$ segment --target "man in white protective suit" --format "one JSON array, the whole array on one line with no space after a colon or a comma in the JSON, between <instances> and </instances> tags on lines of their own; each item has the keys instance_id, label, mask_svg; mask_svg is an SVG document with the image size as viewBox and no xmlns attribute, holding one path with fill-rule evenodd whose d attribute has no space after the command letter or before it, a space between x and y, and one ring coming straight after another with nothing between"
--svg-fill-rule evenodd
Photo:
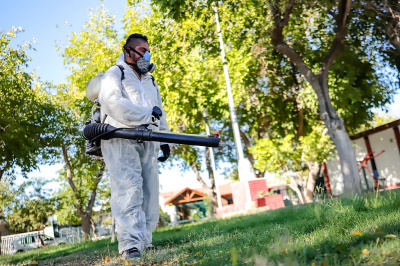
<instances>
[{"instance_id":1,"label":"man in white protective suit","mask_svg":"<svg viewBox=\"0 0 400 266\"><path fill-rule=\"evenodd\" d=\"M152 249L152 232L159 220L159 197L158 160L164 162L171 152L168 144L156 142L147 142L139 143L135 140L121 139L101 140L101 146L103 157L110 175L111 183L111 209L116 222L120 254L125 259L140 257L140 253L145 249ZM150 51L147 37L140 34L131 34L123 47L123 51L118 58L115 65L108 69L101 79L101 88L99 96L101 107L101 120L117 128L126 127L134 128L143 125L150 125L149 128L164 131L169 131L165 113L162 107L162 102L159 89L153 78L149 73L155 69L155 65L150 63ZM162 156L157 159L161 144Z\"/></svg>"}]
</instances>

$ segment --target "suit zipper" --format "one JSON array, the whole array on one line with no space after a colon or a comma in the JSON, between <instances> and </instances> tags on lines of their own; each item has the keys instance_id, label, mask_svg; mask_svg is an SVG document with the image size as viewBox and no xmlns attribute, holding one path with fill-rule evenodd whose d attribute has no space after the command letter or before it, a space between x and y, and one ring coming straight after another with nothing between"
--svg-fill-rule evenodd
<instances>
[{"instance_id":1,"label":"suit zipper","mask_svg":"<svg viewBox=\"0 0 400 266\"><path fill-rule=\"evenodd\" d=\"M140 78L136 72L137 71L135 71L132 69L131 68L132 71L136 76L138 78L141 91L142 106L143 105L144 107L145 103L144 90L142 84L142 80L144 80Z\"/></svg>"}]
</instances>

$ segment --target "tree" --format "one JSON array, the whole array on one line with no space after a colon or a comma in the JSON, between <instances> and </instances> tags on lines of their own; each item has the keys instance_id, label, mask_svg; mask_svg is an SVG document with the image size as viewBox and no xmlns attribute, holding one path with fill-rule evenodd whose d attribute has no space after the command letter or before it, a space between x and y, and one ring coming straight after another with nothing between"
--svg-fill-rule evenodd
<instances>
[{"instance_id":1,"label":"tree","mask_svg":"<svg viewBox=\"0 0 400 266\"><path fill-rule=\"evenodd\" d=\"M307 81L316 95L320 117L324 122L340 156L344 182L344 194L360 193L360 185L354 149L349 138L346 127L353 127L353 123L345 123L338 113L343 117L343 111L347 111L350 117L359 123L363 120L371 118L371 105L381 106L382 101L375 101L371 93L379 97L379 87L375 85L380 82L371 63L374 59L365 54L359 52L362 46L358 35L350 35L348 45L346 42L348 15L350 8L350 1L333 1L329 3L310 1L301 2L293 0L287 1L271 1L263 2L245 1L241 2L231 1L220 2L214 1L203 1L195 3L191 1L166 1L154 0L153 2L159 11L180 22L200 17L208 24L212 18L212 8L217 6L222 18L226 16L228 21L224 36L232 36L227 43L233 50L238 47L246 46L247 40L254 36L259 36L254 43L262 49L268 48L266 43L270 42L274 50L284 56L295 68L300 74L297 79L303 82ZM351 64L352 60L356 62L368 70L368 75L353 72L350 76L343 69L344 65L347 70L353 68ZM390 90L385 85L385 93L381 93L381 99L385 102L390 101ZM367 91L361 91L362 98L349 91L350 87L356 88L360 91L368 87ZM371 78L375 79L375 84L370 87L366 81ZM341 93L345 90L335 90L335 86L346 89L347 95ZM207 40L203 47L210 46L211 42ZM342 76L339 82L336 77L339 72ZM354 108L359 112L347 110ZM299 112L298 118L302 117Z\"/></svg>"},{"instance_id":2,"label":"tree","mask_svg":"<svg viewBox=\"0 0 400 266\"><path fill-rule=\"evenodd\" d=\"M68 182L69 186L63 194L64 196L64 201L72 203L74 207L82 225L83 237L84 241L90 239L90 231L92 219L92 215L93 207L95 203L98 186L104 174L105 168L105 163L101 160L94 160L85 155L83 150L82 145L71 148L69 154L67 146L63 144L62 146L63 156L65 164L65 168L60 178ZM72 220L67 220L73 218L72 222L77 222L76 216L72 214L72 218L67 212L65 216L60 216L60 223L64 223ZM60 214L64 211L70 209L68 205L66 209L60 208ZM78 149L77 153L70 153L74 149Z\"/></svg>"},{"instance_id":3,"label":"tree","mask_svg":"<svg viewBox=\"0 0 400 266\"><path fill-rule=\"evenodd\" d=\"M301 202L309 203L313 201L313 194L315 187L315 182L322 163L334 157L334 146L327 133L324 126L321 125L313 127L313 131L309 134L296 140L294 135L289 134L283 138L274 139L266 138L259 141L251 150L257 160L256 165L260 169L282 174L287 174L292 176L289 185L299 196ZM293 182L294 179L306 179L304 190L304 194L298 191L296 182Z\"/></svg>"},{"instance_id":4,"label":"tree","mask_svg":"<svg viewBox=\"0 0 400 266\"><path fill-rule=\"evenodd\" d=\"M377 0L358 0L360 1L355 1L354 8L356 14L359 18L355 25L359 31L361 29L371 33L368 35L373 38L378 43L373 47L378 50L382 57L392 66L396 68L399 73L400 71L400 6L398 2L385 0L381 1Z\"/></svg>"},{"instance_id":5,"label":"tree","mask_svg":"<svg viewBox=\"0 0 400 266\"><path fill-rule=\"evenodd\" d=\"M15 233L19 233L28 232L34 230L41 230L46 225L48 217L54 214L55 205L57 199L50 196L51 189L46 189L42 188L49 182L45 181L38 178L25 182L19 186L13 186L9 183L4 181L0 181L0 202L7 224L9 230Z\"/></svg>"},{"instance_id":6,"label":"tree","mask_svg":"<svg viewBox=\"0 0 400 266\"><path fill-rule=\"evenodd\" d=\"M37 80L33 73L27 73L25 69L27 67L30 60L27 56L26 51L33 48L30 43L25 43L15 49L10 46L11 41L22 29L12 27L8 33L0 31L0 147L0 181L4 174L12 174L17 166L21 168L23 175L36 168L39 163L51 163L57 151L55 147L59 146L57 134L60 130L53 119L55 114L60 111L53 104L51 95L47 90L49 87Z\"/></svg>"}]
</instances>

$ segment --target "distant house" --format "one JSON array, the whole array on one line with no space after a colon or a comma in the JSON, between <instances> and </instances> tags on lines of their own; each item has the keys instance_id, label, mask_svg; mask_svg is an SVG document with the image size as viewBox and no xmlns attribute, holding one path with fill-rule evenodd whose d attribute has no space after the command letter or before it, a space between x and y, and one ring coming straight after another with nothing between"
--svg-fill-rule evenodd
<instances>
[{"instance_id":1,"label":"distant house","mask_svg":"<svg viewBox=\"0 0 400 266\"><path fill-rule=\"evenodd\" d=\"M171 219L171 225L177 225L181 221L193 220L207 217L207 212L206 207L204 203L204 199L205 195L204 188L200 188L192 189L187 187L187 188L182 189L170 192L160 193L160 205L163 211L169 215ZM233 203L232 198L232 194L230 184L229 184L219 186L221 197L221 201L223 206L225 206Z\"/></svg>"},{"instance_id":2,"label":"distant house","mask_svg":"<svg viewBox=\"0 0 400 266\"><path fill-rule=\"evenodd\" d=\"M371 190L380 188L391 189L400 187L400 134L399 132L400 120L395 121L363 132L349 138L356 144L356 157L359 162L361 185L363 190ZM327 190L330 191L333 196L337 196L341 194L343 190L343 179L339 161L336 159L328 162L326 165L325 177ZM365 158L364 164L369 169L365 169L365 177L361 167L361 163Z\"/></svg>"},{"instance_id":3,"label":"distant house","mask_svg":"<svg viewBox=\"0 0 400 266\"><path fill-rule=\"evenodd\" d=\"M203 188L192 189L187 187L183 189L164 193L160 193L160 205L163 211L169 215L171 219L171 224L174 225L191 220L207 217L206 207L204 203L205 192ZM246 201L245 182L237 181L232 183L219 186L219 190L221 195L222 208L217 208L217 215L221 215L232 214L244 211L246 208ZM272 209L284 207L283 198L282 194L284 194L287 190L279 190L280 184L274 184L277 186L267 186L266 178L260 178L247 181L249 185L251 200L252 202L256 203L258 197L258 193L262 191L265 193L272 189L277 191L280 196L276 197L276 203L270 203L273 205L267 206Z\"/></svg>"}]
</instances>

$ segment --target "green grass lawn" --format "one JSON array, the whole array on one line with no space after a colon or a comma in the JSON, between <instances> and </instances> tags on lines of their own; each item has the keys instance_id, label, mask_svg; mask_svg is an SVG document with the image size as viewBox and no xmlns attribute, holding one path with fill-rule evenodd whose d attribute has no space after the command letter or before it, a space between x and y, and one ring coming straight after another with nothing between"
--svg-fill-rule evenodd
<instances>
[{"instance_id":1,"label":"green grass lawn","mask_svg":"<svg viewBox=\"0 0 400 266\"><path fill-rule=\"evenodd\" d=\"M400 192L392 191L378 196L374 195L352 199L328 200L324 202L270 211L254 215L214 220L177 227L162 228L155 231L153 244L160 249L154 252L144 252L141 258L129 263L141 265L400 265ZM10 256L0 256L0 265L25 265L31 260L36 260L42 265L103 265L106 255L111 259L110 265L125 265L118 254L116 243L111 244L109 239L101 241L47 248Z\"/></svg>"}]
</instances>

